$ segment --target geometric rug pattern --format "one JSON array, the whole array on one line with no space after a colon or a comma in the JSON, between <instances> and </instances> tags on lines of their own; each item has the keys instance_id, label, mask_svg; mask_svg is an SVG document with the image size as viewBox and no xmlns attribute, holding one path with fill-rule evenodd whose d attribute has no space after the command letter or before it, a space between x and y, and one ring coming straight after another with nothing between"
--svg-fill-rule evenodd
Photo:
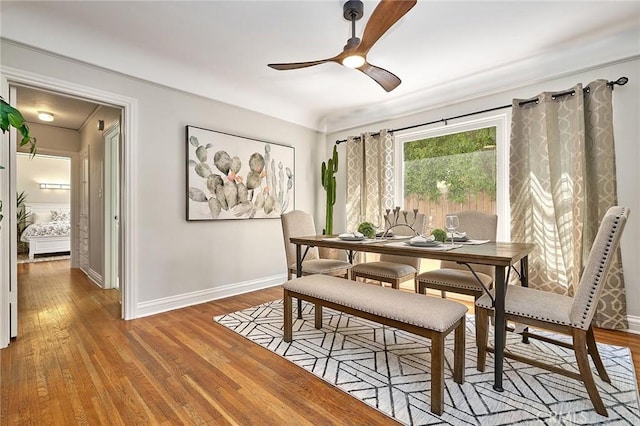
<instances>
[{"instance_id":1,"label":"geometric rug pattern","mask_svg":"<svg viewBox=\"0 0 640 426\"><path fill-rule=\"evenodd\" d=\"M466 315L466 349L465 382L461 385L454 382L452 376L453 348L453 333L447 338L445 352L445 407L441 417L430 412L430 340L410 333L329 309L323 308L323 329L314 329L314 306L303 302L303 318L298 321L294 312L293 340L290 344L283 341L283 302L278 300L240 311L215 317L215 321L292 362L405 425L449 424L454 425L567 424L603 424L640 425L640 414L635 373L629 348L598 344L598 348L612 383L608 384L593 375L609 415L608 419L596 413L581 382L509 359L505 359L503 384L504 392L493 391L493 354L488 353L485 373L477 372L474 317ZM507 346L509 350L577 371L575 359L571 350L531 339L529 344L523 344L519 335L508 332Z\"/></svg>"}]
</instances>

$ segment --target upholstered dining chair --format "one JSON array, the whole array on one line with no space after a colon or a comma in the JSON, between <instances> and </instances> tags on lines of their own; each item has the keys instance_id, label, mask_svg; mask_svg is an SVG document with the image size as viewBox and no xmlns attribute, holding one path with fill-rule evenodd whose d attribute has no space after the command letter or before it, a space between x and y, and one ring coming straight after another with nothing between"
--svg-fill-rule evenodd
<instances>
[{"instance_id":1,"label":"upholstered dining chair","mask_svg":"<svg viewBox=\"0 0 640 426\"><path fill-rule=\"evenodd\" d=\"M575 354L579 373L505 351L504 356L553 372L567 376L583 382L596 412L604 416L609 416L598 391L589 364L588 355L590 355L600 377L604 382L611 383L598 352L593 330L592 322L608 271L630 212L629 208L616 206L609 209L603 218L591 249L577 289L574 297L518 286L509 286L506 293L505 306L505 316L507 320L572 336L572 343L563 342L544 336L540 337L529 331L525 332L526 336L573 349ZM486 351L493 349L487 347L488 327L488 318L493 315L492 301L489 295L484 295L476 301L478 338L477 345L478 349L477 366L478 371L485 371Z\"/></svg>"},{"instance_id":2,"label":"upholstered dining chair","mask_svg":"<svg viewBox=\"0 0 640 426\"><path fill-rule=\"evenodd\" d=\"M292 279L296 274L297 267L296 262L296 250L295 245L290 242L290 237L298 237L315 235L317 233L312 215L308 213L298 210L294 210L281 215L281 220L285 249L287 265L288 279ZM319 274L340 276L349 279L349 272L352 267L350 263L344 260L321 258L317 247L310 247L306 255L302 264L302 275Z\"/></svg>"},{"instance_id":3,"label":"upholstered dining chair","mask_svg":"<svg viewBox=\"0 0 640 426\"><path fill-rule=\"evenodd\" d=\"M418 292L425 293L428 288L442 291L442 297L446 297L445 291L474 296L474 301L484 294L484 290L478 281L478 278L487 289L491 288L493 283L494 267L484 265L471 265L477 276L477 279L467 266L448 261L441 261L440 268L419 274L417 280ZM464 211L457 213L460 231L464 231L469 239L486 240L496 241L497 215L484 213L476 211Z\"/></svg>"},{"instance_id":4,"label":"upholstered dining chair","mask_svg":"<svg viewBox=\"0 0 640 426\"><path fill-rule=\"evenodd\" d=\"M401 282L411 279L414 281L414 289L417 293L417 284L415 280L420 267L420 258L385 254L381 254L378 261L361 263L354 266L351 271L351 278L356 281L358 277L380 282L381 286L385 282L390 284L394 289L398 289ZM411 225L411 227L405 226L395 226L393 229L393 235L402 236L413 236L417 233L421 233L425 224L425 215L422 213L415 213L412 211L400 211L396 217L392 211L387 217L388 223L400 225Z\"/></svg>"}]
</instances>

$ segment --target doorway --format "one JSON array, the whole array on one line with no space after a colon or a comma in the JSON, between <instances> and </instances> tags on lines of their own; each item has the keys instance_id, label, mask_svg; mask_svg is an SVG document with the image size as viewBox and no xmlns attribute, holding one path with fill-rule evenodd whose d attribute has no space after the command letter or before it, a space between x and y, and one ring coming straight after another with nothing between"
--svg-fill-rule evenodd
<instances>
[{"instance_id":1,"label":"doorway","mask_svg":"<svg viewBox=\"0 0 640 426\"><path fill-rule=\"evenodd\" d=\"M87 88L80 88L70 83L50 82L44 77L24 76L8 72L3 77L3 83L10 87L9 102L17 106L22 112L26 110L19 105L20 99L15 94L17 90L27 89L92 103L96 109L114 109L118 110L117 119L108 122L126 122L126 118L130 116L130 109L136 101L118 96L110 96L101 91ZM16 243L10 243L15 235L3 231L2 236L3 245L7 244L10 256L0 261L9 273L2 273L2 280L0 286L0 348L5 347L9 342L9 335L15 337L17 329L16 324L17 320L16 307L4 302L15 300L15 293L17 289L17 279L11 280L16 277ZM129 304L126 296L127 282L126 253L121 242L128 236L119 222L116 232L109 230L109 235L121 237L116 244L111 244L110 254L114 258L119 260L115 269L118 279L115 287L122 289L122 298L121 317L128 319L134 317L133 303ZM15 201L15 195L11 198L10 193L16 193L15 158L16 152L15 135L12 136L14 140L10 142L7 172L9 177L9 184L0 190L12 205ZM121 185L126 184L126 180L119 177L127 175L121 172L122 162L115 164L109 164L110 170L118 170L118 180L116 186L112 188L111 194L118 194L111 196L117 198L118 219L129 217L128 211L129 203L121 197ZM98 211L103 226L110 226L111 221L105 221L102 208L95 209L102 204L103 188L98 188L97 192L99 199L96 206L89 205L89 211ZM75 185L77 189L72 191L72 215L78 217L78 212L81 185ZM16 225L16 220L11 217L16 214L16 209L5 205L5 216L8 220L3 224L10 229ZM78 267L78 235L72 237L72 267ZM89 161L89 177L101 177L104 172L102 167L92 167ZM80 179L78 175L79 165L79 152L75 152L74 181L79 184ZM44 147L38 139L39 154L49 150L59 151L59 148ZM122 150L118 145L118 158L124 162L127 150ZM102 240L107 232L102 227L100 232L94 233L97 239ZM85 128L91 126L96 116L95 114L84 123ZM120 143L124 143L125 131L118 135ZM103 265L104 255L101 249L99 262ZM96 256L90 249L89 256L90 260ZM34 135L34 128L39 126L29 124ZM104 144L104 134L100 131L100 137ZM126 209L123 215L119 209ZM92 93L96 96L86 96ZM121 150L125 155L120 155ZM8 263L13 260L12 264Z\"/></svg>"}]
</instances>

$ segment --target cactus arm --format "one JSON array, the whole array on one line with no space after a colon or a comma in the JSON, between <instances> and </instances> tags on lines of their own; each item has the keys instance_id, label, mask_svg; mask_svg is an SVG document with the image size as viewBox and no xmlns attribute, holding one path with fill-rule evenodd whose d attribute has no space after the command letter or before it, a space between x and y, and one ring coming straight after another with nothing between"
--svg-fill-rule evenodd
<instances>
[{"instance_id":1,"label":"cactus arm","mask_svg":"<svg viewBox=\"0 0 640 426\"><path fill-rule=\"evenodd\" d=\"M334 146L332 160L333 158L333 171L334 173L338 171L338 157L337 146Z\"/></svg>"}]
</instances>

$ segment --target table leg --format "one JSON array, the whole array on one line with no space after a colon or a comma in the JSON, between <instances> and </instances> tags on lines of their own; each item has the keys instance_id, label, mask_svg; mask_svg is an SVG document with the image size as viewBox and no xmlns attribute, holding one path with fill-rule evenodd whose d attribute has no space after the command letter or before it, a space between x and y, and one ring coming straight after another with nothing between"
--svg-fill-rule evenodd
<instances>
[{"instance_id":1,"label":"table leg","mask_svg":"<svg viewBox=\"0 0 640 426\"><path fill-rule=\"evenodd\" d=\"M504 390L502 385L505 341L506 341L505 299L507 287L505 279L505 268L500 266L495 266L495 302L494 311L495 315L494 338L495 359L494 376L494 390L501 392Z\"/></svg>"},{"instance_id":2,"label":"table leg","mask_svg":"<svg viewBox=\"0 0 640 426\"><path fill-rule=\"evenodd\" d=\"M296 277L301 277L302 275L302 257L301 246L300 244L296 244ZM301 299L297 298L297 318L300 319L302 318L302 304Z\"/></svg>"},{"instance_id":3,"label":"table leg","mask_svg":"<svg viewBox=\"0 0 640 426\"><path fill-rule=\"evenodd\" d=\"M520 260L520 269L521 287L528 287L528 257L526 256ZM528 332L528 327L525 327L523 331L522 342L526 344L529 344L529 339L526 333Z\"/></svg>"}]
</instances>

